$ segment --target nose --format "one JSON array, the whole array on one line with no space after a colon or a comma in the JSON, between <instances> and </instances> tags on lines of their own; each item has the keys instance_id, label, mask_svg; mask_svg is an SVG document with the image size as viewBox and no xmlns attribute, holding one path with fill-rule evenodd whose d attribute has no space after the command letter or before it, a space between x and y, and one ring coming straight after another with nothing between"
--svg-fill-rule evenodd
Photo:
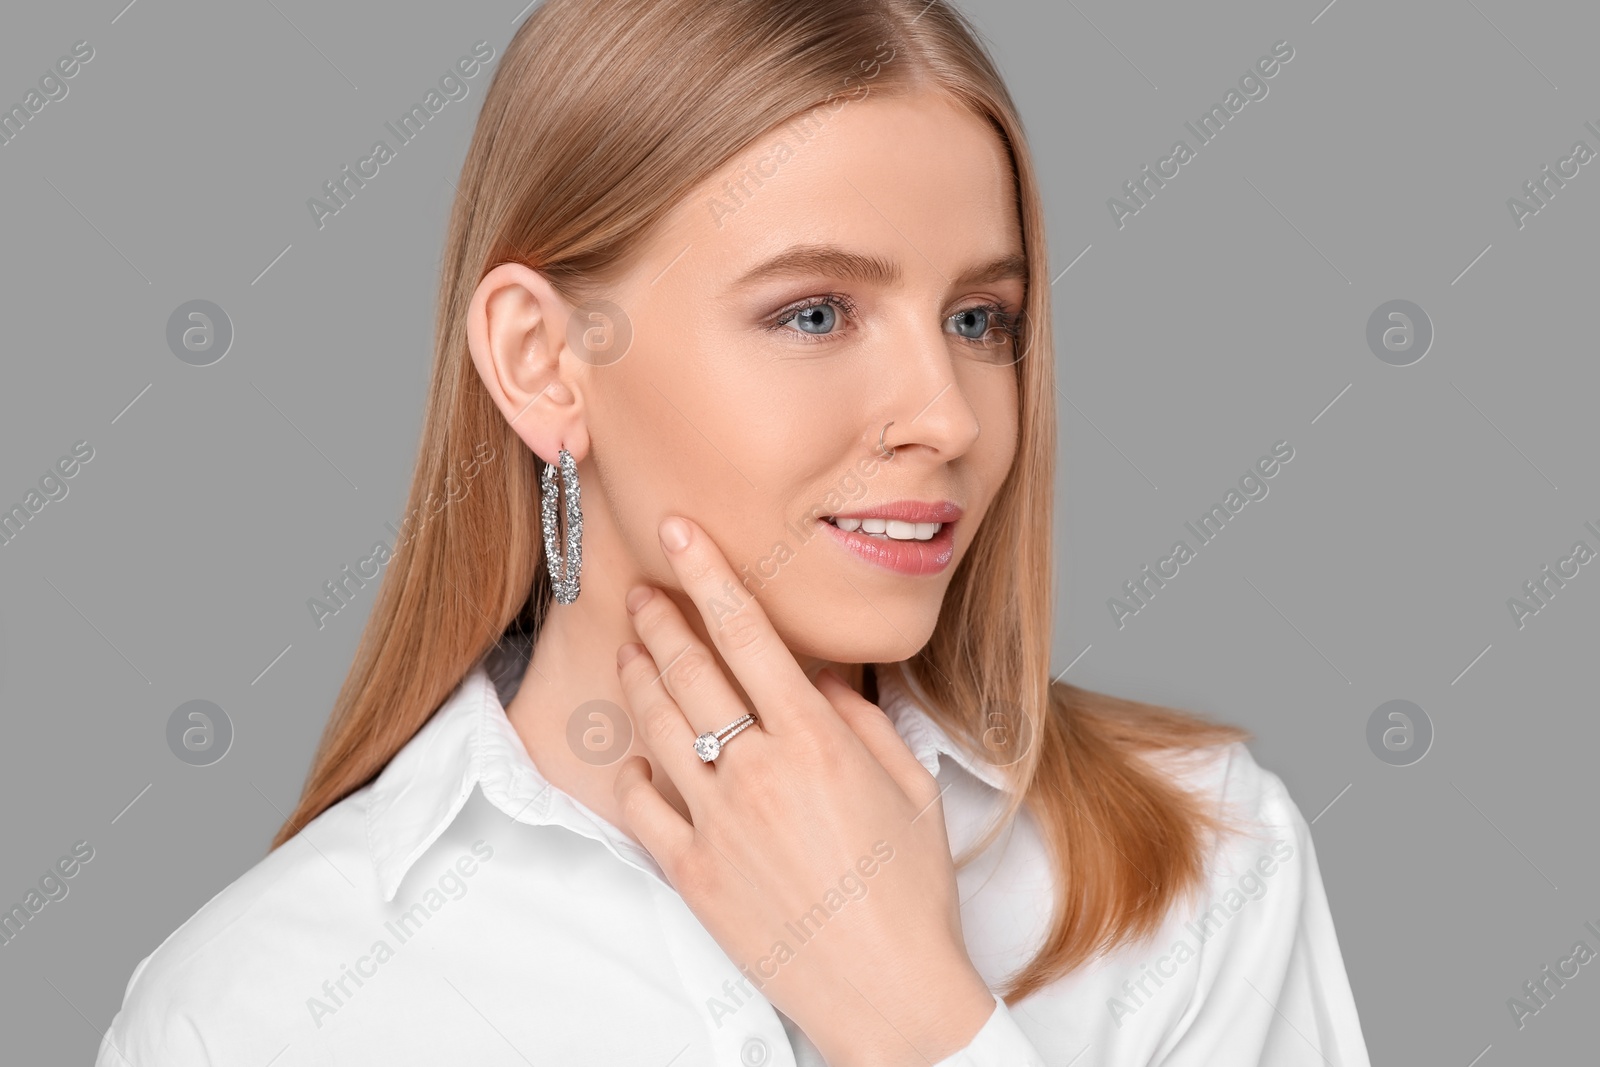
<instances>
[{"instance_id":1,"label":"nose","mask_svg":"<svg viewBox=\"0 0 1600 1067\"><path fill-rule=\"evenodd\" d=\"M886 457L891 449L898 455L924 451L939 461L948 462L967 452L978 439L980 428L977 415L962 385L958 359L949 352L949 339L940 331L932 338L920 329L915 337L901 336L889 341L902 356L890 363L889 373L895 377L890 399L874 442Z\"/></svg>"}]
</instances>

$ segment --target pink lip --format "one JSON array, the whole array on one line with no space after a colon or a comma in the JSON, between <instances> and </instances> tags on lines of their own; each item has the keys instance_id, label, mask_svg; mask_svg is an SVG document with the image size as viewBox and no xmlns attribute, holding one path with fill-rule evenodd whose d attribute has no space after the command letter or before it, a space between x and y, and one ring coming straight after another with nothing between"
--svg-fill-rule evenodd
<instances>
[{"instance_id":1,"label":"pink lip","mask_svg":"<svg viewBox=\"0 0 1600 1067\"><path fill-rule=\"evenodd\" d=\"M901 501L841 514L834 518L876 518L923 523L936 522L942 524L940 530L929 541L901 541L875 537L856 531L845 531L822 518L816 521L845 548L866 561L897 573L916 576L936 574L948 566L954 555L954 523L962 515L962 508L949 501L931 502Z\"/></svg>"},{"instance_id":2,"label":"pink lip","mask_svg":"<svg viewBox=\"0 0 1600 1067\"><path fill-rule=\"evenodd\" d=\"M831 518L877 518L917 523L954 523L963 515L963 509L951 501L946 500L931 502L906 500L892 502L859 510L834 514Z\"/></svg>"}]
</instances>

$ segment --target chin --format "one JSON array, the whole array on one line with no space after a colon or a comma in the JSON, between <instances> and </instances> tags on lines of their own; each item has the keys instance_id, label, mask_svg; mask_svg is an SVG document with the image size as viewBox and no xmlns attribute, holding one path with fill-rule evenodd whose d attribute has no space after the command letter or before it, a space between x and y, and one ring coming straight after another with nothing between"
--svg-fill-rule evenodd
<instances>
[{"instance_id":1,"label":"chin","mask_svg":"<svg viewBox=\"0 0 1600 1067\"><path fill-rule=\"evenodd\" d=\"M909 576L867 565L837 545L820 540L782 558L782 567L750 567L740 572L749 581L740 592L753 594L782 640L797 659L811 658L836 663L890 663L910 658L930 640L938 621L949 582L961 559L958 553L942 575Z\"/></svg>"},{"instance_id":2,"label":"chin","mask_svg":"<svg viewBox=\"0 0 1600 1067\"><path fill-rule=\"evenodd\" d=\"M831 608L811 613L797 626L775 625L786 646L797 659L809 657L835 663L884 663L897 662L911 657L924 646L932 635L938 616L938 604L926 613L895 612L885 608L875 610L852 592Z\"/></svg>"}]
</instances>

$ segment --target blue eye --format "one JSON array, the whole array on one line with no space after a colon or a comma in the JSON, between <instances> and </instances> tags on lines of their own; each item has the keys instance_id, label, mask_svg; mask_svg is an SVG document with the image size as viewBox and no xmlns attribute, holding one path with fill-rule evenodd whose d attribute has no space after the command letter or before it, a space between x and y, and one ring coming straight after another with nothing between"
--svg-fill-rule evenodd
<instances>
[{"instance_id":1,"label":"blue eye","mask_svg":"<svg viewBox=\"0 0 1600 1067\"><path fill-rule=\"evenodd\" d=\"M791 321L795 322L803 332L816 333L828 333L838 317L832 305L818 304L804 309L795 313Z\"/></svg>"},{"instance_id":2,"label":"blue eye","mask_svg":"<svg viewBox=\"0 0 1600 1067\"><path fill-rule=\"evenodd\" d=\"M853 315L856 306L849 299L837 294L828 295L793 307L780 314L771 327L776 330L782 329L792 322L799 326L799 332L815 337L825 336L833 332L839 320L838 310Z\"/></svg>"},{"instance_id":3,"label":"blue eye","mask_svg":"<svg viewBox=\"0 0 1600 1067\"><path fill-rule=\"evenodd\" d=\"M840 328L857 315L857 304L842 294L830 293L795 305L780 312L767 328L771 330L802 334L808 342L819 342L841 332ZM1019 316L1010 314L997 302L968 307L948 317L945 323L954 325L956 334L973 345L986 349L1006 350L1019 336Z\"/></svg>"},{"instance_id":4,"label":"blue eye","mask_svg":"<svg viewBox=\"0 0 1600 1067\"><path fill-rule=\"evenodd\" d=\"M1020 316L1009 313L1001 305L992 303L970 307L953 315L946 321L956 325L956 332L965 339L981 348L994 350L997 358L1009 352L1012 345L1020 338Z\"/></svg>"},{"instance_id":5,"label":"blue eye","mask_svg":"<svg viewBox=\"0 0 1600 1067\"><path fill-rule=\"evenodd\" d=\"M967 309L952 316L950 321L957 325L957 332L970 339L981 340L991 329L992 310L988 307L980 306Z\"/></svg>"}]
</instances>

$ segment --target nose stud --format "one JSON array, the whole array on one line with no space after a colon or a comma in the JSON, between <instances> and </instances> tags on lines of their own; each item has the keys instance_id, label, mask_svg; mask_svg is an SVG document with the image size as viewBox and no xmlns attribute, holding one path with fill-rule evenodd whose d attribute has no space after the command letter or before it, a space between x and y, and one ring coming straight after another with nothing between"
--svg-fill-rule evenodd
<instances>
[{"instance_id":1,"label":"nose stud","mask_svg":"<svg viewBox=\"0 0 1600 1067\"><path fill-rule=\"evenodd\" d=\"M887 452L886 458L892 458L894 454L894 450L885 448L884 440L888 427L894 422L892 420L886 424L880 435L879 450L880 454Z\"/></svg>"}]
</instances>

